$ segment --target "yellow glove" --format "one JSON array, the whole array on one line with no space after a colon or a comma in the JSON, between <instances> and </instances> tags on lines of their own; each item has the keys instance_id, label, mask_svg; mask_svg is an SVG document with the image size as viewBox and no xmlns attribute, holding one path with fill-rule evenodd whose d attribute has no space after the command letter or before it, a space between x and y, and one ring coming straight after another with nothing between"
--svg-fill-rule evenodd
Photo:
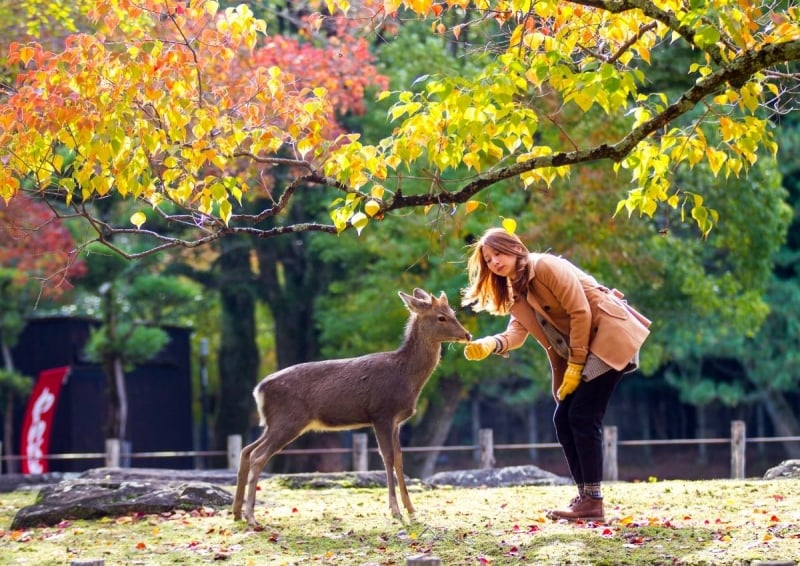
<instances>
[{"instance_id":1,"label":"yellow glove","mask_svg":"<svg viewBox=\"0 0 800 566\"><path fill-rule=\"evenodd\" d=\"M584 366L580 364L568 363L561 385L556 394L559 401L563 400L568 395L572 393L576 390L582 379L581 374Z\"/></svg>"},{"instance_id":2,"label":"yellow glove","mask_svg":"<svg viewBox=\"0 0 800 566\"><path fill-rule=\"evenodd\" d=\"M465 347L464 354L467 359L471 361L477 361L485 358L495 351L497 343L494 337L488 336L468 343Z\"/></svg>"}]
</instances>

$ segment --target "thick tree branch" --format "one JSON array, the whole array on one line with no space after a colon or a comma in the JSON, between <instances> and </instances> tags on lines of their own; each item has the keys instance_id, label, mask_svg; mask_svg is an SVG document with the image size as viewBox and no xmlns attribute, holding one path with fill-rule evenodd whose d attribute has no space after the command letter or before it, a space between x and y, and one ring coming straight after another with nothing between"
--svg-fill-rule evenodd
<instances>
[{"instance_id":1,"label":"thick tree branch","mask_svg":"<svg viewBox=\"0 0 800 566\"><path fill-rule=\"evenodd\" d=\"M409 196L397 195L388 206L388 210L435 204L455 204L465 202L482 190L499 182L539 168L572 165L603 160L620 161L630 153L638 143L691 110L706 97L718 93L725 85L740 86L755 74L778 63L800 59L800 40L766 45L762 50L747 53L727 66L699 81L662 112L635 128L619 141L611 145L605 144L584 150L556 153L552 155L539 157L478 175L458 191Z\"/></svg>"}]
</instances>

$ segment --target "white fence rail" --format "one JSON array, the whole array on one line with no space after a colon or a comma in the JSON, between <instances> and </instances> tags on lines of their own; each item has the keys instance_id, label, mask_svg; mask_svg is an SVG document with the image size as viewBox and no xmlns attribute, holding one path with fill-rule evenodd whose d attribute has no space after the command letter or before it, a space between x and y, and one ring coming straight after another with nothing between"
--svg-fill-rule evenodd
<instances>
[{"instance_id":1,"label":"white fence rail","mask_svg":"<svg viewBox=\"0 0 800 566\"><path fill-rule=\"evenodd\" d=\"M619 446L644 446L729 444L731 457L731 479L745 479L746 447L748 443L800 442L800 437L759 437L747 438L745 421L731 421L731 436L727 438L648 440L619 441L616 426L606 426L603 430L604 464L604 481L615 481L619 479L617 452ZM107 439L104 453L70 453L46 455L41 459L54 460L90 460L103 459L106 467L120 467L121 462L130 462L143 458L211 457L227 456L227 469L238 469L239 459L243 444L240 434L227 437L227 451L168 451L124 453L119 439ZM443 452L470 451L478 454L478 466L483 469L495 467L495 452L503 450L559 449L558 443L506 444L494 444L493 429L480 429L478 436L478 445L410 447L404 447L402 452ZM367 471L369 452L377 452L377 448L369 448L367 432L353 433L351 448L306 449L285 449L279 454L352 454L352 470ZM24 456L2 456L2 461L22 460ZM0 441L0 454L2 454L2 445Z\"/></svg>"}]
</instances>

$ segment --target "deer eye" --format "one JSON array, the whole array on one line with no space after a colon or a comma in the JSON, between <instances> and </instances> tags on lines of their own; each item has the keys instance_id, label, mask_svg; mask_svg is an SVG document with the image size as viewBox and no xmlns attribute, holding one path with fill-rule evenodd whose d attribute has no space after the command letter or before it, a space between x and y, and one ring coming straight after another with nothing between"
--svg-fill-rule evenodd
<instances>
[{"instance_id":1,"label":"deer eye","mask_svg":"<svg viewBox=\"0 0 800 566\"><path fill-rule=\"evenodd\" d=\"M445 322L447 319L448 318L443 315L439 315L438 317L438 321L441 322Z\"/></svg>"}]
</instances>

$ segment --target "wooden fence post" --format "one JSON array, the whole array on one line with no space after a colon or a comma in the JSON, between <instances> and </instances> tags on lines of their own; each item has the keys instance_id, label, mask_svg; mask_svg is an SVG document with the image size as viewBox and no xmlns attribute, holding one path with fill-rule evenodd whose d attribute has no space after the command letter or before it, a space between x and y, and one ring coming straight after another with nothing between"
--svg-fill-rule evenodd
<instances>
[{"instance_id":1,"label":"wooden fence post","mask_svg":"<svg viewBox=\"0 0 800 566\"><path fill-rule=\"evenodd\" d=\"M731 479L745 479L745 459L746 437L746 422L738 420L731 423Z\"/></svg>"},{"instance_id":2,"label":"wooden fence post","mask_svg":"<svg viewBox=\"0 0 800 566\"><path fill-rule=\"evenodd\" d=\"M120 439L110 438L105 440L105 467L117 468L120 467L121 453L121 443Z\"/></svg>"},{"instance_id":3,"label":"wooden fence post","mask_svg":"<svg viewBox=\"0 0 800 566\"><path fill-rule=\"evenodd\" d=\"M618 481L618 460L617 456L618 440L618 430L617 426L603 426L603 481Z\"/></svg>"},{"instance_id":4,"label":"wooden fence post","mask_svg":"<svg viewBox=\"0 0 800 566\"><path fill-rule=\"evenodd\" d=\"M365 433L354 433L352 436L353 464L353 470L359 472L364 472L368 470L368 435Z\"/></svg>"},{"instance_id":5,"label":"wooden fence post","mask_svg":"<svg viewBox=\"0 0 800 566\"><path fill-rule=\"evenodd\" d=\"M238 471L239 467L240 457L242 449L242 435L229 435L227 438L227 451L228 469L231 470Z\"/></svg>"},{"instance_id":6,"label":"wooden fence post","mask_svg":"<svg viewBox=\"0 0 800 566\"><path fill-rule=\"evenodd\" d=\"M479 442L480 464L482 469L492 469L495 463L493 437L493 430L484 428L479 430L478 438Z\"/></svg>"}]
</instances>

